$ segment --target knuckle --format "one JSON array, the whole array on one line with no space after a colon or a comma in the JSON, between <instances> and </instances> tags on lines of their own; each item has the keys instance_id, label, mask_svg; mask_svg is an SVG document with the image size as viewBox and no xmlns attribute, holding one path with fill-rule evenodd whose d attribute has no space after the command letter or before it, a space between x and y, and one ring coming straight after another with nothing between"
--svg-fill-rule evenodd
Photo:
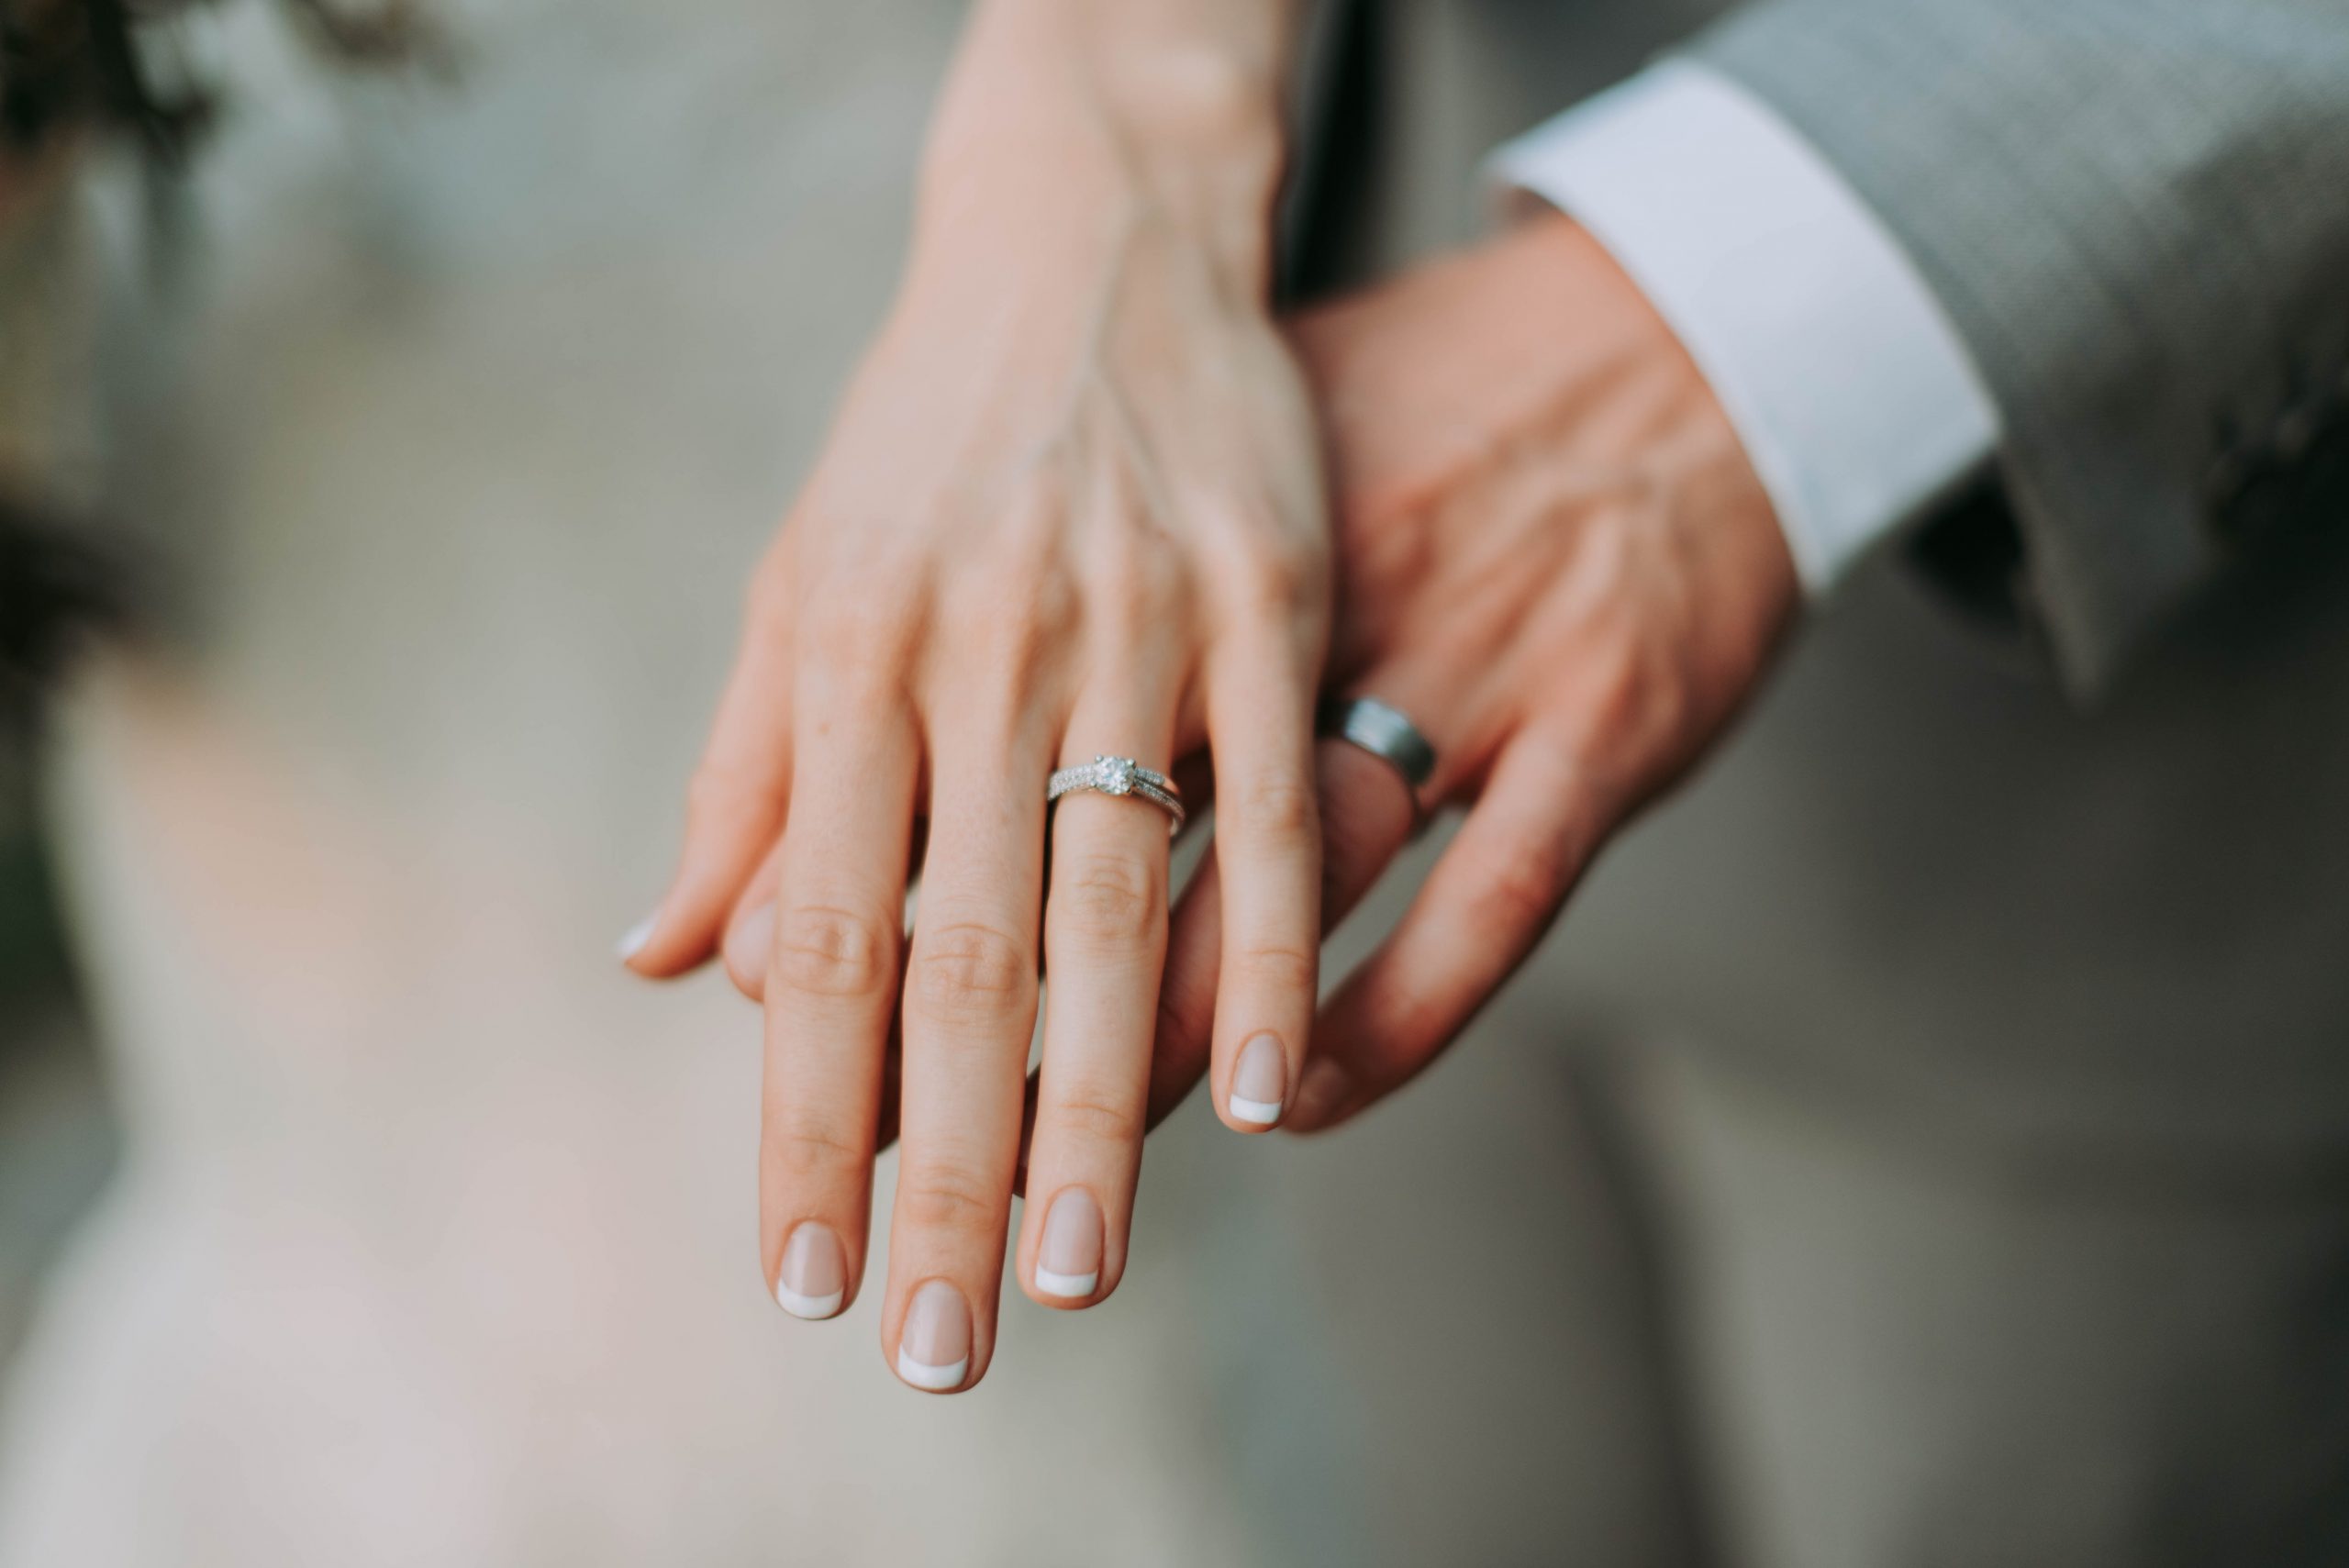
<instances>
[{"instance_id":1,"label":"knuckle","mask_svg":"<svg viewBox=\"0 0 2349 1568\"><path fill-rule=\"evenodd\" d=\"M1655 762L1661 764L1676 759L1694 741L1697 729L1697 709L1688 687L1676 678L1645 682L1645 700L1642 706L1642 726L1638 733Z\"/></svg>"},{"instance_id":2,"label":"knuckle","mask_svg":"<svg viewBox=\"0 0 2349 1568\"><path fill-rule=\"evenodd\" d=\"M1488 929L1515 931L1545 923L1564 899L1573 870L1565 857L1553 846L1527 845L1512 855L1486 857L1475 868L1477 891L1475 902L1478 922Z\"/></svg>"},{"instance_id":3,"label":"knuckle","mask_svg":"<svg viewBox=\"0 0 2349 1568\"><path fill-rule=\"evenodd\" d=\"M788 1179L829 1178L843 1169L860 1167L870 1156L830 1120L803 1113L792 1115L774 1129L768 1140L768 1159L776 1172Z\"/></svg>"},{"instance_id":4,"label":"knuckle","mask_svg":"<svg viewBox=\"0 0 2349 1568\"><path fill-rule=\"evenodd\" d=\"M1620 642L1592 657L1574 722L1561 739L1569 762L1603 795L1623 796L1660 781L1686 761L1701 738L1699 709L1677 671L1641 648Z\"/></svg>"},{"instance_id":5,"label":"knuckle","mask_svg":"<svg viewBox=\"0 0 2349 1568\"><path fill-rule=\"evenodd\" d=\"M985 1180L975 1169L958 1163L925 1162L918 1166L908 1163L901 1176L897 1198L900 1222L924 1231L985 1231L996 1226L1008 1206L1008 1188Z\"/></svg>"},{"instance_id":6,"label":"knuckle","mask_svg":"<svg viewBox=\"0 0 2349 1568\"><path fill-rule=\"evenodd\" d=\"M1586 693L1586 706L1593 734L1619 745L1645 732L1656 705L1658 683L1650 680L1648 667L1638 648L1624 639L1609 639L1602 647L1587 654L1583 674Z\"/></svg>"},{"instance_id":7,"label":"knuckle","mask_svg":"<svg viewBox=\"0 0 2349 1568\"><path fill-rule=\"evenodd\" d=\"M1274 617L1286 625L1316 617L1324 609L1332 592L1330 560L1325 550L1312 539L1277 533L1253 541L1242 552L1231 575L1245 611L1260 617Z\"/></svg>"},{"instance_id":8,"label":"knuckle","mask_svg":"<svg viewBox=\"0 0 2349 1568\"><path fill-rule=\"evenodd\" d=\"M1108 552L1091 574L1086 592L1096 614L1113 627L1136 628L1162 624L1173 617L1188 597L1191 581L1187 568L1173 550L1149 543L1128 543Z\"/></svg>"},{"instance_id":9,"label":"knuckle","mask_svg":"<svg viewBox=\"0 0 2349 1568\"><path fill-rule=\"evenodd\" d=\"M804 995L840 997L869 997L881 992L890 984L895 937L880 921L842 909L818 906L798 906L784 909L778 917L772 975L774 983L785 990Z\"/></svg>"},{"instance_id":10,"label":"knuckle","mask_svg":"<svg viewBox=\"0 0 2349 1568\"><path fill-rule=\"evenodd\" d=\"M1006 539L988 557L960 570L941 598L952 615L983 627L1014 626L1040 629L1058 628L1073 621L1077 595L1056 531L1035 540Z\"/></svg>"},{"instance_id":11,"label":"knuckle","mask_svg":"<svg viewBox=\"0 0 2349 1568\"><path fill-rule=\"evenodd\" d=\"M942 646L956 651L959 677L976 677L982 689L1022 688L1054 652L1069 645L1079 617L1074 588L1055 573L993 572L974 573L971 583L941 604Z\"/></svg>"},{"instance_id":12,"label":"knuckle","mask_svg":"<svg viewBox=\"0 0 2349 1568\"><path fill-rule=\"evenodd\" d=\"M1157 871L1141 859L1106 854L1085 855L1064 868L1048 906L1055 938L1074 940L1088 947L1115 950L1144 947L1152 944L1164 910L1164 895Z\"/></svg>"},{"instance_id":13,"label":"knuckle","mask_svg":"<svg viewBox=\"0 0 2349 1568\"><path fill-rule=\"evenodd\" d=\"M1247 943L1240 954L1239 971L1258 986L1270 989L1309 993L1318 985L1318 953L1310 948L1277 941L1262 940Z\"/></svg>"},{"instance_id":14,"label":"knuckle","mask_svg":"<svg viewBox=\"0 0 2349 1568\"><path fill-rule=\"evenodd\" d=\"M1043 1118L1052 1132L1088 1142L1121 1146L1140 1144L1146 1129L1144 1105L1133 1095L1116 1094L1107 1084L1079 1084L1056 1094L1043 1109Z\"/></svg>"},{"instance_id":15,"label":"knuckle","mask_svg":"<svg viewBox=\"0 0 2349 1568\"><path fill-rule=\"evenodd\" d=\"M1239 831L1253 842L1265 842L1284 848L1319 841L1320 812L1318 792L1308 777L1283 773L1261 776L1248 781L1226 813Z\"/></svg>"},{"instance_id":16,"label":"knuckle","mask_svg":"<svg viewBox=\"0 0 2349 1568\"><path fill-rule=\"evenodd\" d=\"M909 979L910 997L936 1014L1002 1013L1025 1005L1035 985L1035 963L1027 945L996 928L976 921L960 921L920 933Z\"/></svg>"}]
</instances>

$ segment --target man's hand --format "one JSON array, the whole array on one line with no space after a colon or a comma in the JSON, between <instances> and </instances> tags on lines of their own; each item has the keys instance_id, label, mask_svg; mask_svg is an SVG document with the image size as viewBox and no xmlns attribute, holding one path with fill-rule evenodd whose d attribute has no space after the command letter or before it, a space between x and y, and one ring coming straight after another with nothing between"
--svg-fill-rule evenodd
<instances>
[{"instance_id":1,"label":"man's hand","mask_svg":"<svg viewBox=\"0 0 2349 1568\"><path fill-rule=\"evenodd\" d=\"M1468 817L1397 930L1325 1005L1285 1126L1308 1132L1343 1121L1409 1079L1449 1044L1533 948L1598 850L1719 738L1756 684L1799 601L1795 570L1770 505L1711 392L1667 328L1596 241L1564 218L1553 217L1298 321L1293 335L1323 405L1338 520L1340 619L1330 671L1334 691L1378 696L1409 715L1438 749L1440 766L1417 804L1387 766L1344 742L1322 741L1318 759L1325 831L1323 920L1332 926L1368 891L1413 831L1419 807L1467 804ZM1221 882L1211 862L1186 892L1173 926L1152 1095L1158 1115L1186 1095L1206 1064L1217 980Z\"/></svg>"}]
</instances>

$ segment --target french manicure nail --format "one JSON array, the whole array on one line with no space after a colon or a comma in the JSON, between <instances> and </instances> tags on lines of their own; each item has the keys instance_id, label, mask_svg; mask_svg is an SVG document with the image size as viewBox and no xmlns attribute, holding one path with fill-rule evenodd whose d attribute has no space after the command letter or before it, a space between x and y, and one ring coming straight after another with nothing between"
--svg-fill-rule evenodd
<instances>
[{"instance_id":1,"label":"french manicure nail","mask_svg":"<svg viewBox=\"0 0 2349 1568\"><path fill-rule=\"evenodd\" d=\"M1321 1057L1308 1061L1302 1073L1294 1108L1294 1120L1300 1125L1318 1124L1338 1109L1350 1093L1351 1081L1345 1071L1329 1058Z\"/></svg>"},{"instance_id":2,"label":"french manicure nail","mask_svg":"<svg viewBox=\"0 0 2349 1568\"><path fill-rule=\"evenodd\" d=\"M741 917L725 938L725 959L729 971L739 976L763 976L767 969L769 952L773 945L776 906L771 900Z\"/></svg>"},{"instance_id":3,"label":"french manicure nail","mask_svg":"<svg viewBox=\"0 0 2349 1568\"><path fill-rule=\"evenodd\" d=\"M820 1222L807 1221L796 1228L788 1238L778 1272L775 1287L776 1301L788 1312L800 1318L815 1320L831 1318L840 1311L845 1297L846 1273L844 1251L833 1229Z\"/></svg>"},{"instance_id":4,"label":"french manicure nail","mask_svg":"<svg viewBox=\"0 0 2349 1568\"><path fill-rule=\"evenodd\" d=\"M616 947L617 955L623 963L631 960L644 948L660 921L662 910L658 907L622 935Z\"/></svg>"},{"instance_id":5,"label":"french manicure nail","mask_svg":"<svg viewBox=\"0 0 2349 1568\"><path fill-rule=\"evenodd\" d=\"M1228 1106L1233 1118L1254 1125L1270 1126L1281 1118L1286 1089L1286 1063L1278 1040L1270 1033L1259 1033L1245 1043L1236 1062Z\"/></svg>"},{"instance_id":6,"label":"french manicure nail","mask_svg":"<svg viewBox=\"0 0 2349 1568\"><path fill-rule=\"evenodd\" d=\"M921 1390L946 1393L961 1387L968 1372L972 1338L971 1314L960 1292L947 1281L933 1279L919 1285L910 1301L901 1330L896 1370L902 1380Z\"/></svg>"},{"instance_id":7,"label":"french manicure nail","mask_svg":"<svg viewBox=\"0 0 2349 1568\"><path fill-rule=\"evenodd\" d=\"M1073 1300L1089 1299L1097 1286L1104 1246L1102 1213L1090 1192L1081 1187L1069 1187L1055 1196L1048 1211L1034 1270L1035 1287L1044 1295Z\"/></svg>"}]
</instances>

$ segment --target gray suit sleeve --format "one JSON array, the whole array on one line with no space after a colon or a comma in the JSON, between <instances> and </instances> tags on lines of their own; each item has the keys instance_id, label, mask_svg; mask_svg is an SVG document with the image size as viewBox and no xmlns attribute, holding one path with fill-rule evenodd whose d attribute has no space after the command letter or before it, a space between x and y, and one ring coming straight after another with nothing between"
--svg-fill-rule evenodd
<instances>
[{"instance_id":1,"label":"gray suit sleeve","mask_svg":"<svg viewBox=\"0 0 2349 1568\"><path fill-rule=\"evenodd\" d=\"M1760 0L1690 44L1688 51L1759 94L1832 161L1905 245L1955 323L1998 402L2006 429L2000 470L2025 545L2015 594L2045 631L2070 684L2093 690L2193 587L2243 555L2272 519L2349 525L2349 0Z\"/></svg>"}]
</instances>

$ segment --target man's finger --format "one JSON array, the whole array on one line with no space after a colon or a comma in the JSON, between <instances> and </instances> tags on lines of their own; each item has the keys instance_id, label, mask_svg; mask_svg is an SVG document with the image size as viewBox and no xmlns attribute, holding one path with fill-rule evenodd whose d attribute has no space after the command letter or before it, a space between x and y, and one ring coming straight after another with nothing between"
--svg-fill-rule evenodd
<instances>
[{"instance_id":1,"label":"man's finger","mask_svg":"<svg viewBox=\"0 0 2349 1568\"><path fill-rule=\"evenodd\" d=\"M1329 1001L1316 1031L1317 1047L1290 1119L1291 1130L1311 1131L1335 1125L1407 1081L1443 1050L1538 943L1586 864L1599 838L1599 804L1564 747L1522 735L1497 762L1489 784L1396 930Z\"/></svg>"}]
</instances>

